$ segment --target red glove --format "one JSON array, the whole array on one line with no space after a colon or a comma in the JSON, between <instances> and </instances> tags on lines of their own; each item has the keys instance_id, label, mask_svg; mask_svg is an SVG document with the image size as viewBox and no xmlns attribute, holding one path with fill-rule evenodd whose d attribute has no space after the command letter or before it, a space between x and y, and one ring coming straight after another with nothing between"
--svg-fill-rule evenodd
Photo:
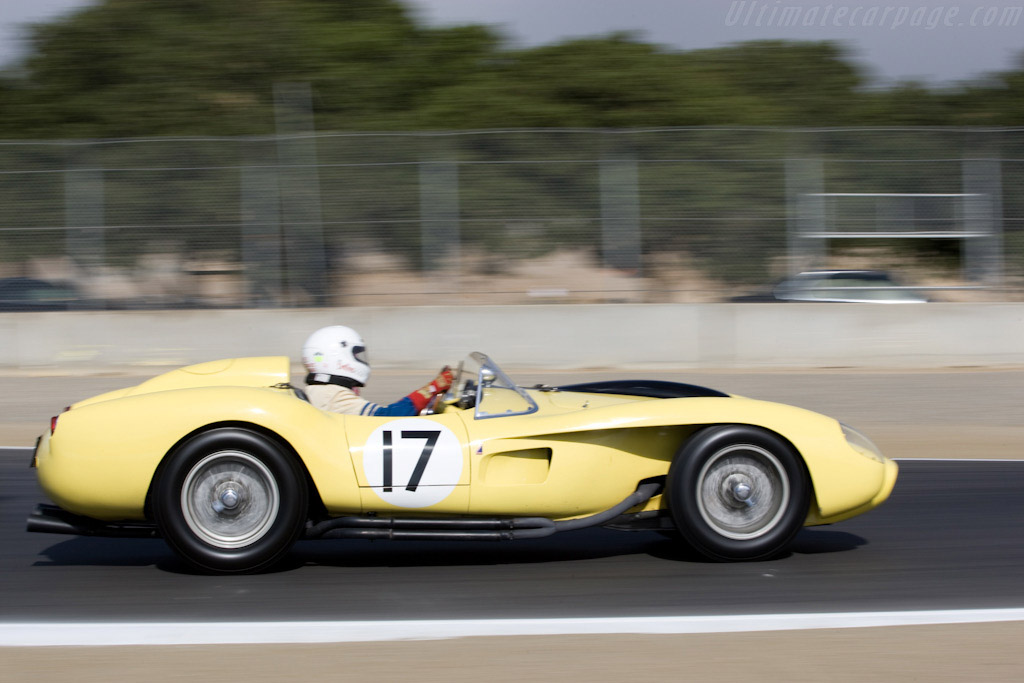
<instances>
[{"instance_id":1,"label":"red glove","mask_svg":"<svg viewBox=\"0 0 1024 683\"><path fill-rule=\"evenodd\" d=\"M445 366L430 384L434 389L435 393L442 393L447 391L451 386L454 378L450 367Z\"/></svg>"},{"instance_id":2,"label":"red glove","mask_svg":"<svg viewBox=\"0 0 1024 683\"><path fill-rule=\"evenodd\" d=\"M408 397L412 402L418 412L423 410L427 405L432 397L436 394L445 392L451 387L453 380L453 373L449 367L445 366L433 381L421 388L411 393Z\"/></svg>"}]
</instances>

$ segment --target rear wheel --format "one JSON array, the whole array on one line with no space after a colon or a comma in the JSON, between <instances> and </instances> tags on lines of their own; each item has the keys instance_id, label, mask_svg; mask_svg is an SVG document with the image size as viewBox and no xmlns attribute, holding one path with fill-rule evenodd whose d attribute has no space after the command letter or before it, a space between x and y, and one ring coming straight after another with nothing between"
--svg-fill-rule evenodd
<instances>
[{"instance_id":1,"label":"rear wheel","mask_svg":"<svg viewBox=\"0 0 1024 683\"><path fill-rule=\"evenodd\" d=\"M203 433L188 440L172 454L157 483L154 500L154 511L158 527L172 549L191 564L205 571L224 572L251 572L266 568L284 555L296 541L306 520L308 497L302 473L294 459L276 444L256 433L242 429L224 428Z\"/></svg>"},{"instance_id":2,"label":"rear wheel","mask_svg":"<svg viewBox=\"0 0 1024 683\"><path fill-rule=\"evenodd\" d=\"M704 429L685 443L670 469L667 485L670 511L678 530L694 548L710 558L722 560L749 560L770 557L783 551L803 525L810 503L810 483L802 459L787 442L767 430L741 425L725 425Z\"/></svg>"}]
</instances>

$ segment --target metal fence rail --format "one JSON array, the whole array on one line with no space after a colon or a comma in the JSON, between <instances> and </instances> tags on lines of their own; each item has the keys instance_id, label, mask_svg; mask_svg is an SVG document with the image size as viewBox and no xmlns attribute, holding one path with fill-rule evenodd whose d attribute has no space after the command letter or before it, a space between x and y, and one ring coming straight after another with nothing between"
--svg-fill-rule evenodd
<instances>
[{"instance_id":1,"label":"metal fence rail","mask_svg":"<svg viewBox=\"0 0 1024 683\"><path fill-rule=\"evenodd\" d=\"M83 306L268 306L376 304L662 301L715 301L765 286L781 276L806 269L847 267L898 270L906 284L942 291L949 297L1017 298L1024 271L1024 200L1014 190L1024 178L1024 130L924 129L798 129L528 130L387 134L313 134L298 120L291 134L262 138L210 138L0 143L0 277L27 276L74 282L82 292Z\"/></svg>"}]
</instances>

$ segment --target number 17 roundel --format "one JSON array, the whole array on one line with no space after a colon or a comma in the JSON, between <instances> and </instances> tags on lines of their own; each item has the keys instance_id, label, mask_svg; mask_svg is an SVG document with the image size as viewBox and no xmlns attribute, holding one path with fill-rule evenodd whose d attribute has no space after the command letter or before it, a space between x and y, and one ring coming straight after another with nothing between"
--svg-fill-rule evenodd
<instances>
[{"instance_id":1,"label":"number 17 roundel","mask_svg":"<svg viewBox=\"0 0 1024 683\"><path fill-rule=\"evenodd\" d=\"M391 505L408 508L426 507L442 501L452 492L461 478L463 467L462 447L457 436L448 428L430 420L410 418L385 423L371 434L363 450L363 465L367 481L378 496Z\"/></svg>"}]
</instances>

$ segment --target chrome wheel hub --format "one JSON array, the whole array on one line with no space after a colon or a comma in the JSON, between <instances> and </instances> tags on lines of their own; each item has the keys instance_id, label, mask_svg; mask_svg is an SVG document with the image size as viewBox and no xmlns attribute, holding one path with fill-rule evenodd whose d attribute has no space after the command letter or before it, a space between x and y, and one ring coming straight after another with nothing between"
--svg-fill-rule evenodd
<instances>
[{"instance_id":1,"label":"chrome wheel hub","mask_svg":"<svg viewBox=\"0 0 1024 683\"><path fill-rule=\"evenodd\" d=\"M196 536L209 545L225 549L242 548L262 538L270 529L280 509L280 493L274 477L264 463L248 453L228 450L216 452L205 457L193 466L186 477L181 490L181 509L185 521Z\"/></svg>"},{"instance_id":2,"label":"chrome wheel hub","mask_svg":"<svg viewBox=\"0 0 1024 683\"><path fill-rule=\"evenodd\" d=\"M732 500L740 507L747 506L751 507L755 504L752 499L753 491L751 484L741 477L730 477L731 482L727 482L726 491L724 492L723 499L727 499L731 496Z\"/></svg>"},{"instance_id":3,"label":"chrome wheel hub","mask_svg":"<svg viewBox=\"0 0 1024 683\"><path fill-rule=\"evenodd\" d=\"M717 533L732 540L749 540L762 536L777 526L786 510L791 495L788 478L781 462L769 451L756 445L742 444L725 447L710 457L701 470L697 483L696 498L701 517Z\"/></svg>"},{"instance_id":4,"label":"chrome wheel hub","mask_svg":"<svg viewBox=\"0 0 1024 683\"><path fill-rule=\"evenodd\" d=\"M215 496L212 503L213 511L219 514L229 514L238 508L240 500L240 496L237 490L238 486L237 482L227 482L221 488L225 489Z\"/></svg>"}]
</instances>

